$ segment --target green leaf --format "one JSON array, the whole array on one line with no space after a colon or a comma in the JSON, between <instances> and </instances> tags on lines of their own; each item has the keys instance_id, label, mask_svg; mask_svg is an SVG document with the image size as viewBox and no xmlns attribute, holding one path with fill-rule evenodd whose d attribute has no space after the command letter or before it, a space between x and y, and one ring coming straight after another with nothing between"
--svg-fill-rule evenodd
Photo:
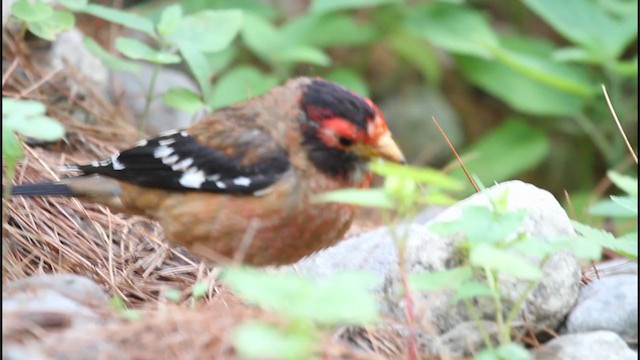
<instances>
[{"instance_id":1,"label":"green leaf","mask_svg":"<svg viewBox=\"0 0 640 360\"><path fill-rule=\"evenodd\" d=\"M234 332L234 342L235 346L242 358L253 359L263 359L267 358L280 359L306 359L310 358L316 346L316 340L309 334L291 331L286 332L271 326L262 323L254 322L239 325Z\"/></svg>"},{"instance_id":2,"label":"green leaf","mask_svg":"<svg viewBox=\"0 0 640 360\"><path fill-rule=\"evenodd\" d=\"M181 291L176 289L167 289L162 292L162 296L166 299L174 303L178 303L181 299L182 295Z\"/></svg>"},{"instance_id":3,"label":"green leaf","mask_svg":"<svg viewBox=\"0 0 640 360\"><path fill-rule=\"evenodd\" d=\"M595 204L590 207L588 213L592 215L605 217L626 218L633 218L637 217L637 211L631 211L627 208L622 206L610 199L606 199L608 200L603 200ZM637 198L636 200L636 206L637 204Z\"/></svg>"},{"instance_id":4,"label":"green leaf","mask_svg":"<svg viewBox=\"0 0 640 360\"><path fill-rule=\"evenodd\" d=\"M31 117L23 121L14 123L12 127L14 130L22 135L45 141L54 141L63 137L65 133L64 127L57 121L47 116L40 115L40 116Z\"/></svg>"},{"instance_id":5,"label":"green leaf","mask_svg":"<svg viewBox=\"0 0 640 360\"><path fill-rule=\"evenodd\" d=\"M412 289L420 291L438 291L448 289L454 289L459 287L464 282L470 279L472 275L472 269L468 266L463 266L441 271L426 273L426 272L410 274L409 278L410 286Z\"/></svg>"},{"instance_id":6,"label":"green leaf","mask_svg":"<svg viewBox=\"0 0 640 360\"><path fill-rule=\"evenodd\" d=\"M251 14L245 14L245 19L241 33L242 38L247 47L257 55L266 61L272 61L273 52L279 50L282 46L280 33L276 27L275 27L265 19Z\"/></svg>"},{"instance_id":7,"label":"green leaf","mask_svg":"<svg viewBox=\"0 0 640 360\"><path fill-rule=\"evenodd\" d=\"M529 114L547 116L572 116L581 113L585 101L583 97L571 94L542 83L504 64L493 61L488 61L471 57L457 57L457 64L468 81L503 101L516 110Z\"/></svg>"},{"instance_id":8,"label":"green leaf","mask_svg":"<svg viewBox=\"0 0 640 360\"><path fill-rule=\"evenodd\" d=\"M638 200L636 195L635 197L629 196L622 197L620 196L610 196L611 200L615 203L631 212L633 214L637 216L638 212Z\"/></svg>"},{"instance_id":9,"label":"green leaf","mask_svg":"<svg viewBox=\"0 0 640 360\"><path fill-rule=\"evenodd\" d=\"M369 291L378 281L373 275L365 273L342 273L322 281L313 281L302 278L297 274L291 273L269 273L256 269L235 267L227 269L224 274L222 279L238 295L247 301L257 304L264 308L276 311L293 319L308 320L315 321L322 324L332 325L348 323L365 324L374 322L377 318L377 302Z\"/></svg>"},{"instance_id":10,"label":"green leaf","mask_svg":"<svg viewBox=\"0 0 640 360\"><path fill-rule=\"evenodd\" d=\"M56 0L60 3L69 9L75 11L79 11L81 10L88 5L89 1L87 0Z\"/></svg>"},{"instance_id":11,"label":"green leaf","mask_svg":"<svg viewBox=\"0 0 640 360\"><path fill-rule=\"evenodd\" d=\"M161 36L165 36L173 32L176 28L182 19L183 13L182 7L178 4L174 4L166 7L162 12L157 27L158 32Z\"/></svg>"},{"instance_id":12,"label":"green leaf","mask_svg":"<svg viewBox=\"0 0 640 360\"><path fill-rule=\"evenodd\" d=\"M123 37L120 37L116 39L115 47L124 55L135 60L144 60L158 64L169 64L178 63L182 60L178 55L171 53L157 50L150 47L146 44L136 39Z\"/></svg>"},{"instance_id":13,"label":"green leaf","mask_svg":"<svg viewBox=\"0 0 640 360\"><path fill-rule=\"evenodd\" d=\"M243 13L239 10L203 10L194 14L183 17L165 37L169 41L177 45L188 44L192 47L204 53L220 51L229 47L232 41L241 29L243 21Z\"/></svg>"},{"instance_id":14,"label":"green leaf","mask_svg":"<svg viewBox=\"0 0 640 360\"><path fill-rule=\"evenodd\" d=\"M19 19L28 22L42 21L48 18L53 14L53 10L51 6L40 1L18 0L12 5L11 10L12 14Z\"/></svg>"},{"instance_id":15,"label":"green leaf","mask_svg":"<svg viewBox=\"0 0 640 360\"><path fill-rule=\"evenodd\" d=\"M480 13L467 7L435 2L413 12L407 19L408 28L431 42L435 45L443 48L455 54L470 55L488 59L493 57L495 49L499 47L498 39L485 17Z\"/></svg>"},{"instance_id":16,"label":"green leaf","mask_svg":"<svg viewBox=\"0 0 640 360\"><path fill-rule=\"evenodd\" d=\"M338 83L348 88L365 97L369 97L369 89L367 84L360 74L348 68L344 67L339 67L325 76L325 79Z\"/></svg>"},{"instance_id":17,"label":"green leaf","mask_svg":"<svg viewBox=\"0 0 640 360\"><path fill-rule=\"evenodd\" d=\"M168 105L176 108L186 112L191 115L195 114L199 110L205 105L199 95L195 93L190 90L183 88L171 88L163 94L163 101Z\"/></svg>"},{"instance_id":18,"label":"green leaf","mask_svg":"<svg viewBox=\"0 0 640 360\"><path fill-rule=\"evenodd\" d=\"M447 222L438 222L432 223L429 227L430 230L444 236L460 232L465 235L465 237L471 244L494 244L503 242L515 235L520 228L526 217L526 212L522 211L513 211L501 213L496 213L487 207L481 206L467 206L462 211L462 215L459 219Z\"/></svg>"},{"instance_id":19,"label":"green leaf","mask_svg":"<svg viewBox=\"0 0 640 360\"><path fill-rule=\"evenodd\" d=\"M83 8L81 11L116 24L122 25L131 29L143 32L154 38L156 37L154 29L154 24L148 19L130 12L117 9L92 3Z\"/></svg>"},{"instance_id":20,"label":"green leaf","mask_svg":"<svg viewBox=\"0 0 640 360\"><path fill-rule=\"evenodd\" d=\"M371 44L379 35L377 28L371 23L359 23L352 17L344 14L336 13L322 14L314 16L310 14L296 18L289 22L281 29L286 40L291 43L302 44L324 48L331 46L353 46Z\"/></svg>"},{"instance_id":21,"label":"green leaf","mask_svg":"<svg viewBox=\"0 0 640 360\"><path fill-rule=\"evenodd\" d=\"M246 66L237 66L224 74L216 83L212 101L207 102L213 108L218 108L262 94L278 84L278 80L273 76L261 73L260 71L252 67Z\"/></svg>"},{"instance_id":22,"label":"green leaf","mask_svg":"<svg viewBox=\"0 0 640 360\"><path fill-rule=\"evenodd\" d=\"M366 7L370 7L382 5L392 3L398 3L398 0L313 0L310 7L310 12L326 12L343 10L348 9L356 9Z\"/></svg>"},{"instance_id":23,"label":"green leaf","mask_svg":"<svg viewBox=\"0 0 640 360\"><path fill-rule=\"evenodd\" d=\"M320 49L309 46L301 45L290 47L279 51L272 56L272 60L278 63L303 63L321 66L328 66L331 62L331 58Z\"/></svg>"},{"instance_id":24,"label":"green leaf","mask_svg":"<svg viewBox=\"0 0 640 360\"><path fill-rule=\"evenodd\" d=\"M481 244L471 248L469 258L472 265L491 270L503 274L508 274L518 278L529 280L539 280L542 276L542 271L537 267L532 265L523 258L514 253L486 244Z\"/></svg>"},{"instance_id":25,"label":"green leaf","mask_svg":"<svg viewBox=\"0 0 640 360\"><path fill-rule=\"evenodd\" d=\"M573 95L581 97L590 97L594 92L594 85L590 84L585 72L571 64L555 62L546 57L540 57L525 53L521 53L507 49L502 49L496 52L498 61L526 76L540 83Z\"/></svg>"},{"instance_id":26,"label":"green leaf","mask_svg":"<svg viewBox=\"0 0 640 360\"><path fill-rule=\"evenodd\" d=\"M475 281L466 281L460 284L457 287L456 293L452 300L454 303L462 300L475 298L480 297L489 297L493 296L492 290L486 285L480 282Z\"/></svg>"},{"instance_id":27,"label":"green leaf","mask_svg":"<svg viewBox=\"0 0 640 360\"><path fill-rule=\"evenodd\" d=\"M238 53L238 47L233 45L224 50L219 52L213 53L204 54L208 62L210 69L212 73L216 73L221 72L225 69L232 64Z\"/></svg>"},{"instance_id":28,"label":"green leaf","mask_svg":"<svg viewBox=\"0 0 640 360\"><path fill-rule=\"evenodd\" d=\"M207 282L201 281L197 281L192 287L192 297L196 299L202 298L202 297L206 296L209 290L209 285Z\"/></svg>"},{"instance_id":29,"label":"green leaf","mask_svg":"<svg viewBox=\"0 0 640 360\"><path fill-rule=\"evenodd\" d=\"M108 52L97 43L96 41L89 37L83 37L83 43L86 49L91 53L98 58L108 67L113 70L130 72L136 74L139 70L139 64L122 59L115 56Z\"/></svg>"},{"instance_id":30,"label":"green leaf","mask_svg":"<svg viewBox=\"0 0 640 360\"><path fill-rule=\"evenodd\" d=\"M523 0L524 4L541 17L563 36L587 49L601 58L603 62L618 58L629 44L637 37L637 1L635 12L625 14L626 16L620 19L612 16L602 7L601 2L596 1L574 0L557 1L553 0Z\"/></svg>"},{"instance_id":31,"label":"green leaf","mask_svg":"<svg viewBox=\"0 0 640 360\"><path fill-rule=\"evenodd\" d=\"M206 102L208 103L211 96L210 76L213 74L208 61L203 53L189 43L178 44L180 53L188 65L200 87L200 89Z\"/></svg>"},{"instance_id":32,"label":"green leaf","mask_svg":"<svg viewBox=\"0 0 640 360\"><path fill-rule=\"evenodd\" d=\"M29 22L28 27L29 31L41 38L52 41L54 40L56 35L60 33L68 30L74 27L75 23L75 17L70 12L62 11L54 11L50 16L42 20Z\"/></svg>"},{"instance_id":33,"label":"green leaf","mask_svg":"<svg viewBox=\"0 0 640 360\"><path fill-rule=\"evenodd\" d=\"M607 172L607 175L612 182L619 188L628 194L634 196L638 196L638 182L637 177L633 177L624 175L611 170Z\"/></svg>"},{"instance_id":34,"label":"green leaf","mask_svg":"<svg viewBox=\"0 0 640 360\"><path fill-rule=\"evenodd\" d=\"M2 125L2 154L4 159L7 163L7 168L13 168L17 162L23 159L24 155L23 151L22 146L16 137L13 131Z\"/></svg>"},{"instance_id":35,"label":"green leaf","mask_svg":"<svg viewBox=\"0 0 640 360\"><path fill-rule=\"evenodd\" d=\"M483 183L491 183L511 178L525 171L532 169L545 159L549 152L549 141L543 131L530 125L522 119L515 117L511 117L502 121L501 125L467 148L462 156L468 169L479 177ZM466 177L462 169L456 168L449 176L463 181Z\"/></svg>"},{"instance_id":36,"label":"green leaf","mask_svg":"<svg viewBox=\"0 0 640 360\"><path fill-rule=\"evenodd\" d=\"M638 78L638 58L636 55L633 59L626 61L625 60L621 61L615 61L612 67L613 72L621 76L632 78Z\"/></svg>"},{"instance_id":37,"label":"green leaf","mask_svg":"<svg viewBox=\"0 0 640 360\"><path fill-rule=\"evenodd\" d=\"M418 167L398 164L382 160L370 162L370 169L378 175L387 176L394 176L406 178L422 183L436 186L443 189L452 190L458 190L462 189L462 183L438 170L425 167Z\"/></svg>"},{"instance_id":38,"label":"green leaf","mask_svg":"<svg viewBox=\"0 0 640 360\"><path fill-rule=\"evenodd\" d=\"M387 43L394 51L398 56L417 68L421 73L424 78L437 85L440 81L441 75L441 70L437 54L432 47L427 44L424 40L410 34L402 32L398 32L387 37Z\"/></svg>"},{"instance_id":39,"label":"green leaf","mask_svg":"<svg viewBox=\"0 0 640 360\"><path fill-rule=\"evenodd\" d=\"M631 237L622 237L621 240L616 238L609 232L591 227L587 225L571 220L572 224L577 232L582 235L584 241L591 241L596 242L600 245L632 259L637 259L638 254L637 235L635 238Z\"/></svg>"},{"instance_id":40,"label":"green leaf","mask_svg":"<svg viewBox=\"0 0 640 360\"><path fill-rule=\"evenodd\" d=\"M346 189L336 190L318 195L314 198L313 202L332 202L343 203L366 207L371 207L389 209L394 208L395 202L383 188L376 188L374 189Z\"/></svg>"},{"instance_id":41,"label":"green leaf","mask_svg":"<svg viewBox=\"0 0 640 360\"><path fill-rule=\"evenodd\" d=\"M10 117L13 118L24 119L32 116L44 114L46 111L46 107L42 102L34 100L25 100L2 97L2 110L3 120ZM3 121L3 125L8 124L4 121Z\"/></svg>"}]
</instances>

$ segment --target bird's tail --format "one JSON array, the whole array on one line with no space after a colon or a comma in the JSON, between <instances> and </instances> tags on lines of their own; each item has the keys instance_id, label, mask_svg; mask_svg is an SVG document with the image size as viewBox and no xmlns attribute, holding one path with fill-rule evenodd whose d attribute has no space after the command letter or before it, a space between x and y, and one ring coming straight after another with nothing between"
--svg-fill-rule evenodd
<instances>
[{"instance_id":1,"label":"bird's tail","mask_svg":"<svg viewBox=\"0 0 640 360\"><path fill-rule=\"evenodd\" d=\"M67 184L51 182L42 182L44 183L39 183L15 185L11 188L11 194L19 196L73 196L78 195ZM4 185L3 187L3 194L4 192Z\"/></svg>"}]
</instances>

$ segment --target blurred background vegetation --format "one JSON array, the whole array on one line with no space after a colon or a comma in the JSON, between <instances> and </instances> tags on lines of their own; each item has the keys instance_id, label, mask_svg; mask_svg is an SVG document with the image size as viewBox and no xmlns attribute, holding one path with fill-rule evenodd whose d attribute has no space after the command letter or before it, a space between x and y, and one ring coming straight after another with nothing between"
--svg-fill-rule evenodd
<instances>
[{"instance_id":1,"label":"blurred background vegetation","mask_svg":"<svg viewBox=\"0 0 640 360\"><path fill-rule=\"evenodd\" d=\"M102 24L97 17L146 34L148 49L132 40L115 39L115 48L126 58L150 62L156 66L169 66L189 72L199 85L199 93L184 89L170 89L163 98L166 103L193 114L203 108L212 110L258 94L297 75L319 76L341 83L371 98L382 107L391 128L412 164L449 168L455 176L464 177L430 118L436 117L462 156L468 168L486 185L507 179L519 178L549 190L562 199L566 188L577 211L607 190L606 170L638 173L607 106L601 86L605 85L632 146L637 150L638 94L638 0L423 0L216 0L96 2L64 0L58 1L72 11L92 15L92 21L78 24L99 41L88 40L84 44L110 66L135 73L136 68L110 58L97 44L112 48L98 30ZM44 21L28 26L38 36ZM113 12L121 5L126 14Z\"/></svg>"}]
</instances>

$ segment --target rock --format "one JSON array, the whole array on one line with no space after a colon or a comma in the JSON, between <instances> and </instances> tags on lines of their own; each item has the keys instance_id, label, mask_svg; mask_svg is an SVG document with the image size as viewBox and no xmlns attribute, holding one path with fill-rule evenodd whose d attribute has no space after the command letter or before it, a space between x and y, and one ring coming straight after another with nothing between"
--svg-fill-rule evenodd
<instances>
[{"instance_id":1,"label":"rock","mask_svg":"<svg viewBox=\"0 0 640 360\"><path fill-rule=\"evenodd\" d=\"M200 92L195 84L185 73L166 67L161 67L156 79L154 95L149 111L147 127L147 133L154 135L164 131L186 127L196 120L197 116L193 117L187 113L165 104L161 95L171 88L178 87L187 89L197 93ZM133 110L139 120L144 112L147 91L151 81L154 66L149 64L141 64L139 72L135 75L124 72L113 72L114 79L120 85L115 92L115 96L124 100L129 107Z\"/></svg>"},{"instance_id":2,"label":"rock","mask_svg":"<svg viewBox=\"0 0 640 360\"><path fill-rule=\"evenodd\" d=\"M70 30L59 34L53 42L51 49L48 54L49 67L52 69L64 69L72 66L81 75L82 79L77 79L73 77L69 77L69 81L75 81L71 85L71 89L72 93L84 93L84 81L89 81L100 91L103 96L107 96L109 87L108 81L109 71L103 63L95 56L86 49L83 43L84 34L76 28Z\"/></svg>"},{"instance_id":3,"label":"rock","mask_svg":"<svg viewBox=\"0 0 640 360\"><path fill-rule=\"evenodd\" d=\"M382 278L394 267L397 266L396 247L386 228L382 228L340 242L334 246L303 259L291 266L282 267L287 271L295 271L308 278L320 280L329 278L341 272L357 270L370 272Z\"/></svg>"},{"instance_id":4,"label":"rock","mask_svg":"<svg viewBox=\"0 0 640 360\"><path fill-rule=\"evenodd\" d=\"M105 322L105 311L108 307L108 298L100 286L91 280L80 276L67 274L35 276L10 282L4 285L2 303L3 325L3 347L3 358L10 359L28 358L32 359L51 358L44 355L43 346L48 342L55 345L57 339L72 332L77 339L79 334L86 334L89 329L99 329Z\"/></svg>"},{"instance_id":5,"label":"rock","mask_svg":"<svg viewBox=\"0 0 640 360\"><path fill-rule=\"evenodd\" d=\"M468 322L463 322L457 325L452 329L440 336L440 340L444 346L448 349L449 355L458 356L463 356L476 353L485 348L486 346L476 323L472 321ZM481 324L495 345L499 337L499 330L497 324L491 321L482 321Z\"/></svg>"},{"instance_id":6,"label":"rock","mask_svg":"<svg viewBox=\"0 0 640 360\"><path fill-rule=\"evenodd\" d=\"M591 266L584 270L584 275L591 279L598 279L604 277L625 274L638 274L638 262L624 258L619 258L595 264L594 266Z\"/></svg>"},{"instance_id":7,"label":"rock","mask_svg":"<svg viewBox=\"0 0 640 360\"><path fill-rule=\"evenodd\" d=\"M534 351L535 358L538 360L547 360L551 359L558 360L634 360L638 358L638 354L629 348L622 338L610 331L597 331L595 332L566 335L558 337L550 341L540 348Z\"/></svg>"},{"instance_id":8,"label":"rock","mask_svg":"<svg viewBox=\"0 0 640 360\"><path fill-rule=\"evenodd\" d=\"M420 230L422 234L411 234L407 240L406 259L407 269L409 273L441 271L457 266L460 262L455 246L456 236L442 237L429 235L428 226L436 223L450 221L458 218L466 206L474 205L490 206L490 197L499 197L507 191L508 196L506 202L508 210L526 210L527 216L520 230L532 236L547 239L556 236L573 234L573 229L566 214L560 205L550 193L519 181L509 181L495 186L462 201L441 213ZM543 268L543 278L526 299L521 308L519 319L541 327L556 328L574 304L579 290L580 268L575 258L567 252L560 252L550 256ZM437 327L441 333L445 333L462 323L472 320L462 302L452 303L452 293L444 291L424 293L415 292L413 299L416 313L421 324ZM528 285L528 281L502 276L499 280L500 291L502 295L505 315L519 298ZM404 312L404 300L395 295L401 288L398 274L391 274L385 281L386 305L385 309L391 314L402 319ZM486 298L475 299L474 307L481 319L492 321L495 317L493 302ZM535 259L530 260L537 263Z\"/></svg>"},{"instance_id":9,"label":"rock","mask_svg":"<svg viewBox=\"0 0 640 360\"><path fill-rule=\"evenodd\" d=\"M506 207L510 210L526 210L527 215L521 229L532 236L547 239L563 235L573 234L573 229L564 210L551 194L534 186L518 181L510 181L495 186L458 203L438 215L424 225L414 223L396 227L399 233L406 232L406 265L408 273L441 271L460 265L460 259L454 244L458 236L443 237L431 232L428 227L435 223L454 220L461 215L464 207L472 205L490 206L489 198L501 196L507 191ZM317 279L324 279L338 272L353 270L365 270L385 278L384 286L375 290L382 294L381 307L385 315L389 315L404 323L405 313L404 298L399 295L402 288L398 271L396 246L388 228L383 228L341 242L330 248L304 259L292 267L284 267L288 271L296 270L302 275ZM524 301L520 315L515 322L521 323L524 319L528 324L555 329L574 304L578 294L581 275L579 265L575 258L567 252L560 252L550 256L543 268L543 278ZM474 340L466 344L465 339L481 339L463 302L453 303L450 291L423 293L414 291L412 298L417 322L421 328L434 330L437 341L443 342L452 354L471 354L472 348L460 349L462 345L480 346L480 342ZM499 281L505 312L509 311L528 285L527 281L502 276ZM474 306L482 320L495 321L493 302L486 298L474 299ZM425 349L434 344L426 341Z\"/></svg>"},{"instance_id":10,"label":"rock","mask_svg":"<svg viewBox=\"0 0 640 360\"><path fill-rule=\"evenodd\" d=\"M638 275L617 275L594 280L580 291L577 303L569 315L566 322L566 332L571 333L580 333L599 330L608 330L616 333L628 342L637 345L638 333Z\"/></svg>"}]
</instances>

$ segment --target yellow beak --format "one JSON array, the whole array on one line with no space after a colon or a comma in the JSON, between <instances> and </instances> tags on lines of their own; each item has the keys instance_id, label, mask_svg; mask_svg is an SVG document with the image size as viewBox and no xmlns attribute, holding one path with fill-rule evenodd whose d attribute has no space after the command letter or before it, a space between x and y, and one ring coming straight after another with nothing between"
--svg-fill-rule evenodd
<instances>
[{"instance_id":1,"label":"yellow beak","mask_svg":"<svg viewBox=\"0 0 640 360\"><path fill-rule=\"evenodd\" d=\"M373 144L360 147L355 150L359 155L369 157L379 157L393 162L402 163L406 163L404 156L398 146L392 138L390 132L386 132Z\"/></svg>"}]
</instances>

